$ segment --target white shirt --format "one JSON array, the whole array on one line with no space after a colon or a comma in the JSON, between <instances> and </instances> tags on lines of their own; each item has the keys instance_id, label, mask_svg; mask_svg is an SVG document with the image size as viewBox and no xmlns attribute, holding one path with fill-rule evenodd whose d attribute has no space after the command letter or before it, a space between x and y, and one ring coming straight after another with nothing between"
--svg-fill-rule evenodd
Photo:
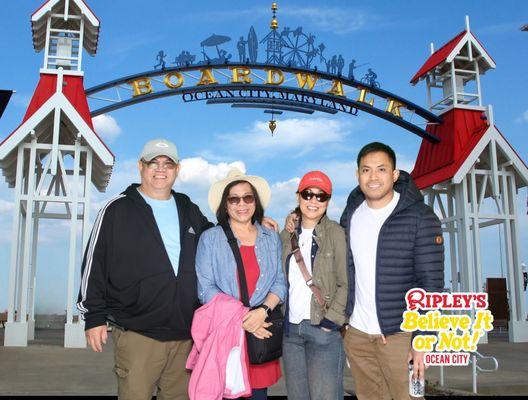
<instances>
[{"instance_id":1,"label":"white shirt","mask_svg":"<svg viewBox=\"0 0 528 400\"><path fill-rule=\"evenodd\" d=\"M293 254L290 258L288 275L289 287L289 298L288 305L289 313L288 317L290 323L298 324L305 319L310 319L310 309L312 292L306 283ZM312 244L312 237L314 229L307 229L303 228L298 240L301 253L308 271L311 276L312 266L311 252Z\"/></svg>"},{"instance_id":2,"label":"white shirt","mask_svg":"<svg viewBox=\"0 0 528 400\"><path fill-rule=\"evenodd\" d=\"M352 217L350 225L350 245L355 267L355 303L353 313L348 324L363 332L370 334L381 334L376 307L376 265L378 238L381 227L395 208L401 196L395 190L393 198L385 207L378 209L371 209L365 201L357 208Z\"/></svg>"}]
</instances>

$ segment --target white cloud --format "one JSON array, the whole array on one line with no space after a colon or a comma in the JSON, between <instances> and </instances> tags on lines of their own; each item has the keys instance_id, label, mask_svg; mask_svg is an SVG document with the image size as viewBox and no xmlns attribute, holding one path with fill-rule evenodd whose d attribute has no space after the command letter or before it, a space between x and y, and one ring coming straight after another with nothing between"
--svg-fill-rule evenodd
<instances>
[{"instance_id":1,"label":"white cloud","mask_svg":"<svg viewBox=\"0 0 528 400\"><path fill-rule=\"evenodd\" d=\"M15 203L0 199L0 212L8 212L12 210Z\"/></svg>"},{"instance_id":2,"label":"white cloud","mask_svg":"<svg viewBox=\"0 0 528 400\"><path fill-rule=\"evenodd\" d=\"M181 186L196 185L209 188L212 183L224 178L225 178L230 170L235 167L245 173L246 169L245 164L241 161L237 161L230 163L221 162L213 165L203 158L201 157L194 157L181 160L181 170L176 184L179 188Z\"/></svg>"},{"instance_id":3,"label":"white cloud","mask_svg":"<svg viewBox=\"0 0 528 400\"><path fill-rule=\"evenodd\" d=\"M279 24L281 24L281 28L288 25L287 21L291 18L303 21L303 26L307 27L311 30L318 30L340 34L345 34L366 28L375 22L379 21L379 18L374 15L363 10L347 7L292 7L287 6L280 6L279 13ZM200 20L215 21L220 20L227 21L231 20L240 21L250 18L263 17L269 17L270 13L268 7L257 6L225 11L209 11L200 15ZM293 30L298 26L288 26ZM195 18L195 16L190 16L190 18Z\"/></svg>"},{"instance_id":4,"label":"white cloud","mask_svg":"<svg viewBox=\"0 0 528 400\"><path fill-rule=\"evenodd\" d=\"M28 107L32 97L32 95L28 93L19 93L15 92L12 96L11 100L14 105L18 107L24 108Z\"/></svg>"},{"instance_id":5,"label":"white cloud","mask_svg":"<svg viewBox=\"0 0 528 400\"><path fill-rule=\"evenodd\" d=\"M516 119L516 122L519 123L527 123L528 121L528 110L526 110L521 116Z\"/></svg>"},{"instance_id":6,"label":"white cloud","mask_svg":"<svg viewBox=\"0 0 528 400\"><path fill-rule=\"evenodd\" d=\"M277 127L273 136L270 133L267 121L255 121L248 131L223 134L218 135L223 147L236 154L243 154L247 157L258 158L267 158L285 153L290 157L297 157L302 156L316 149L329 150L335 150L336 146L342 143L349 134L352 127L351 123L337 119L321 118L302 119L298 118L291 118L277 121Z\"/></svg>"},{"instance_id":7,"label":"white cloud","mask_svg":"<svg viewBox=\"0 0 528 400\"><path fill-rule=\"evenodd\" d=\"M122 133L122 130L115 119L111 115L103 114L93 118L94 130L105 140L112 142Z\"/></svg>"},{"instance_id":8,"label":"white cloud","mask_svg":"<svg viewBox=\"0 0 528 400\"><path fill-rule=\"evenodd\" d=\"M286 181L275 182L271 184L271 202L265 214L275 217L280 225L288 213L296 207L296 199L295 194L301 177L294 177Z\"/></svg>"},{"instance_id":9,"label":"white cloud","mask_svg":"<svg viewBox=\"0 0 528 400\"><path fill-rule=\"evenodd\" d=\"M526 22L522 20L512 21L495 24L482 27L479 27L478 30L479 35L490 34L494 35L499 34L504 34L508 33L513 34L518 34L520 29Z\"/></svg>"},{"instance_id":10,"label":"white cloud","mask_svg":"<svg viewBox=\"0 0 528 400\"><path fill-rule=\"evenodd\" d=\"M280 12L286 16L297 17L307 22L304 24L312 29L316 28L326 32L330 32L341 35L361 30L373 22L379 20L375 16L361 10L349 8L337 7L302 7L290 8L286 7Z\"/></svg>"}]
</instances>

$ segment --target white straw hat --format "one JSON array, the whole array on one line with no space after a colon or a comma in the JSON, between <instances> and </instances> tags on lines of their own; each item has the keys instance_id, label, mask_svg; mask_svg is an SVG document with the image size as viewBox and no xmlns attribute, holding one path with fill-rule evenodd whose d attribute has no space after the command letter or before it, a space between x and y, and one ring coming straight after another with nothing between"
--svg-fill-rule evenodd
<instances>
[{"instance_id":1,"label":"white straw hat","mask_svg":"<svg viewBox=\"0 0 528 400\"><path fill-rule=\"evenodd\" d=\"M211 209L215 214L220 204L225 188L231 183L240 180L249 182L256 190L263 208L268 206L271 196L271 190L269 185L266 180L258 176L252 176L243 174L238 168L234 167L229 172L227 177L212 184L209 191L208 198L208 202Z\"/></svg>"}]
</instances>

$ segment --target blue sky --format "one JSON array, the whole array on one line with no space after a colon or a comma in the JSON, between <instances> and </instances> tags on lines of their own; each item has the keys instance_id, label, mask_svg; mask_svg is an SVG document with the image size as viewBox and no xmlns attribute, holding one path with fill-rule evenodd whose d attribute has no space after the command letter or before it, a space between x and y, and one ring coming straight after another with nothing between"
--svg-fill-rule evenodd
<instances>
[{"instance_id":1,"label":"blue sky","mask_svg":"<svg viewBox=\"0 0 528 400\"><path fill-rule=\"evenodd\" d=\"M274 137L270 136L267 126L268 116L257 110L236 110L224 105L184 104L180 97L174 96L114 111L96 121L96 128L116 156L115 170L106 194L94 193L93 214L109 198L137 179L135 164L143 142L158 137L166 137L176 142L183 160L183 170L175 189L189 194L206 214L211 215L206 202L207 191L211 182L224 176L232 164L268 179L273 189L272 203L267 213L281 222L294 204L294 192L299 178L308 170L321 169L329 174L336 186L329 215L338 219L348 193L356 185L354 159L362 145L374 140L386 142L395 149L402 169L412 170L421 139L396 126L361 112L358 116L317 114L310 116L286 113L279 117ZM481 78L484 104L493 104L496 124L525 162L528 154L528 110L526 66L528 62L528 33L518 29L527 22L528 3L519 1L502 1L499 8L495 1L446 1L442 4L419 1L355 1L279 1L278 19L280 26L299 27L315 35L317 43L324 42L327 55L342 54L347 64L353 58L360 64L369 63L356 71L361 76L369 67L376 71L383 88L421 105L427 105L424 83L413 87L408 82L429 55L429 43L434 41L436 49L463 30L465 14L470 16L472 30L495 60L498 69L489 71ZM234 39L224 46L236 58L236 39L254 26L259 39L267 35L270 18L269 1L248 2L249 6L235 8L232 1L118 1L88 0L89 5L101 21L98 55L82 59L86 88L117 78L152 69L158 50L163 49L172 61L183 49L199 55L201 41L212 34L226 35ZM29 16L43 1L27 0L22 2L1 2L0 13L3 34L0 38L0 88L17 90L0 122L0 140L4 139L20 122L39 78L43 55L33 51ZM63 225L52 222L43 223L39 247L37 279L37 313L62 312L66 307L67 235ZM2 179L0 183L0 311L7 307L7 287L10 252L13 192ZM488 228L482 240L485 276L500 276L497 228ZM519 192L518 203L521 208L522 259L528 261L527 241L526 188Z\"/></svg>"}]
</instances>

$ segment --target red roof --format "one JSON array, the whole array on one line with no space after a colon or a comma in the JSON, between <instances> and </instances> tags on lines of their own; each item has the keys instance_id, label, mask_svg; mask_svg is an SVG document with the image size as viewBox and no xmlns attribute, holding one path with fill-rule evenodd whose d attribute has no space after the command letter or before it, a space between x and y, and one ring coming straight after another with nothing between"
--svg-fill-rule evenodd
<instances>
[{"instance_id":1,"label":"red roof","mask_svg":"<svg viewBox=\"0 0 528 400\"><path fill-rule=\"evenodd\" d=\"M79 76L66 76L63 77L63 93L77 111L92 130L93 130L93 125L83 85L83 77ZM41 74L41 77L23 119L23 123L32 116L56 91L57 79L57 75L53 74Z\"/></svg>"},{"instance_id":2,"label":"red roof","mask_svg":"<svg viewBox=\"0 0 528 400\"><path fill-rule=\"evenodd\" d=\"M428 72L447 59L449 55L458 44L468 31L464 30L443 46L432 54L413 77L410 82L414 84L423 76Z\"/></svg>"},{"instance_id":3,"label":"red roof","mask_svg":"<svg viewBox=\"0 0 528 400\"><path fill-rule=\"evenodd\" d=\"M437 144L423 139L414 168L411 174L417 186L421 189L429 187L452 178L462 165L489 127L488 121L481 118L484 112L480 111L457 109L453 109L442 115L443 123L438 125L429 124L425 130L435 135L442 140Z\"/></svg>"},{"instance_id":4,"label":"red roof","mask_svg":"<svg viewBox=\"0 0 528 400\"><path fill-rule=\"evenodd\" d=\"M114 155L109 148L94 130L93 124L84 88L82 76L73 76L65 75L63 78L63 88L62 92L75 109L86 123L112 155ZM39 82L24 116L21 125L25 122L47 102L56 92L57 78L57 74L48 74L42 73ZM18 128L18 126L7 138L2 141L3 144Z\"/></svg>"}]
</instances>

